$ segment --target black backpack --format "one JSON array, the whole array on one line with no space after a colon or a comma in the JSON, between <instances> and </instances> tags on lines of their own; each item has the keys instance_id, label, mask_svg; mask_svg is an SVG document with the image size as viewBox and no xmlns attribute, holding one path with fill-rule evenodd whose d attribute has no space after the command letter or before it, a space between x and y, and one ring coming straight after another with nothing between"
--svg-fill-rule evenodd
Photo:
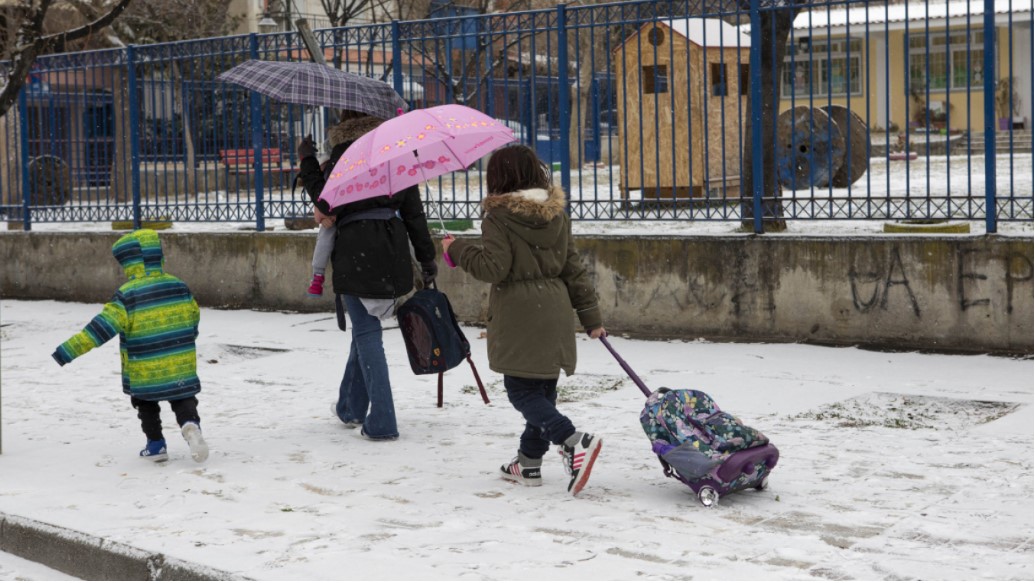
<instances>
[{"instance_id":1,"label":"black backpack","mask_svg":"<svg viewBox=\"0 0 1035 583\"><path fill-rule=\"evenodd\" d=\"M470 346L459 325L450 303L445 294L433 288L426 288L417 292L397 309L397 316L404 339L410 364L414 374L419 375L439 373L437 407L443 407L443 373L453 368L466 359L470 365L484 402L490 402L470 355Z\"/></svg>"}]
</instances>

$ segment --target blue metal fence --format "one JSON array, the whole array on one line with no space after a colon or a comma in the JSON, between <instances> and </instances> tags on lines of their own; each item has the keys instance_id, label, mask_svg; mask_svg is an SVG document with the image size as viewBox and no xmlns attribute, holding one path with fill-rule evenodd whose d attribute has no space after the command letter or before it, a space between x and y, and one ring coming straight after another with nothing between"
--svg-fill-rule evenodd
<instances>
[{"instance_id":1,"label":"blue metal fence","mask_svg":"<svg viewBox=\"0 0 1035 583\"><path fill-rule=\"evenodd\" d=\"M315 34L329 64L391 82L412 107L463 102L505 122L555 168L555 179L569 192L571 216L585 220L740 220L760 233L780 221L982 219L991 233L1001 221L1032 221L1032 0L944 0L898 3L855 0L788 3L771 0L626 2L491 15L473 15L322 30ZM280 103L214 79L220 73L245 60L307 60L309 56L297 32L210 39L40 57L15 107L0 121L0 213L28 229L35 222L157 220L253 223L262 231L267 220L308 214L307 197L293 186L296 143L309 133L322 140L331 118L323 109ZM480 164L470 170L431 181L426 202L431 217L477 218L484 187Z\"/></svg>"}]
</instances>

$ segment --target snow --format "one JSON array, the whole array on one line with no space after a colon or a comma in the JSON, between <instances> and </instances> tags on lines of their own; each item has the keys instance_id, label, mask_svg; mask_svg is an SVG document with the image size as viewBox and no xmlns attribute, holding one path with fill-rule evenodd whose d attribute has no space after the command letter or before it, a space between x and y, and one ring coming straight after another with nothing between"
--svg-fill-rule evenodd
<instances>
[{"instance_id":1,"label":"snow","mask_svg":"<svg viewBox=\"0 0 1035 583\"><path fill-rule=\"evenodd\" d=\"M601 345L581 335L578 374L561 380L562 411L604 440L602 454L585 490L576 499L567 495L560 460L549 454L541 488L525 488L497 479L494 468L513 457L522 422L505 398L501 377L488 369L480 328L465 329L493 404L483 406L465 364L446 375L445 408L434 407L436 377L411 375L398 329L387 329L385 339L402 438L392 443L362 441L330 416L350 337L338 331L332 315L202 309L199 344L200 414L212 455L206 463L194 464L166 406L163 411L171 460L159 465L136 458L144 439L127 398L120 391L117 342L111 342L61 369L49 358L53 348L88 322L100 305L2 299L0 305L3 447L0 463L0 510L257 579L677 579L734 580L871 579L1033 579L1033 490L1033 368L1032 359L881 352L791 344L719 344L700 341L642 341L613 336L613 345L650 386L703 388L725 409L767 434L782 453L767 490L735 493L710 510L699 505L685 486L664 476L637 421L643 397ZM0 555L0 579L23 572Z\"/></svg>"},{"instance_id":2,"label":"snow","mask_svg":"<svg viewBox=\"0 0 1035 583\"><path fill-rule=\"evenodd\" d=\"M31 562L9 553L0 552L0 581L11 581L34 580L46 581L63 580L79 580L40 564Z\"/></svg>"}]
</instances>

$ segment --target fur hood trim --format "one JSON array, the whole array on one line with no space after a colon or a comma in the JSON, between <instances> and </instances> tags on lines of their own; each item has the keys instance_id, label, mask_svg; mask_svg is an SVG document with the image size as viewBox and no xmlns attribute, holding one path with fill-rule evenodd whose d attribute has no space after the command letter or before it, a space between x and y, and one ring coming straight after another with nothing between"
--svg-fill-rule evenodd
<instances>
[{"instance_id":1,"label":"fur hood trim","mask_svg":"<svg viewBox=\"0 0 1035 583\"><path fill-rule=\"evenodd\" d=\"M488 213L494 210L505 210L517 215L549 221L565 211L565 197L563 189L557 186L552 186L549 190L541 189L522 190L511 193L487 196L482 202L483 210Z\"/></svg>"},{"instance_id":2,"label":"fur hood trim","mask_svg":"<svg viewBox=\"0 0 1035 583\"><path fill-rule=\"evenodd\" d=\"M354 141L363 135L379 126L386 120L373 116L366 116L362 117L349 119L334 126L328 130L328 142L332 148L344 143Z\"/></svg>"}]
</instances>

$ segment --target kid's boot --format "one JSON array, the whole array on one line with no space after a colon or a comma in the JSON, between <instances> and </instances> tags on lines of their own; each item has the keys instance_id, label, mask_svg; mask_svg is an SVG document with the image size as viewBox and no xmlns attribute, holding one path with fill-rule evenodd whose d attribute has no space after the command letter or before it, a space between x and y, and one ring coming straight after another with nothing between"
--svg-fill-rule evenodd
<instances>
[{"instance_id":1,"label":"kid's boot","mask_svg":"<svg viewBox=\"0 0 1035 583\"><path fill-rule=\"evenodd\" d=\"M314 274L306 294L311 297L321 297L323 293L323 285L326 277L322 274Z\"/></svg>"},{"instance_id":2,"label":"kid's boot","mask_svg":"<svg viewBox=\"0 0 1035 583\"><path fill-rule=\"evenodd\" d=\"M537 459L529 458L519 451L517 456L508 464L505 464L500 467L501 478L528 486L542 486L541 470L542 458Z\"/></svg>"},{"instance_id":3,"label":"kid's boot","mask_svg":"<svg viewBox=\"0 0 1035 583\"><path fill-rule=\"evenodd\" d=\"M181 428L181 433L187 442L190 449L192 458L197 462L202 462L206 460L209 454L209 448L204 440L199 424L193 421L190 421L183 424Z\"/></svg>"},{"instance_id":4,"label":"kid's boot","mask_svg":"<svg viewBox=\"0 0 1035 583\"><path fill-rule=\"evenodd\" d=\"M566 471L572 476L568 486L568 492L576 496L586 484L602 443L601 439L587 433L576 432L560 446L559 451L563 459Z\"/></svg>"},{"instance_id":5,"label":"kid's boot","mask_svg":"<svg viewBox=\"0 0 1035 583\"><path fill-rule=\"evenodd\" d=\"M148 441L144 449L139 452L140 456L154 462L162 462L167 461L168 457L166 443L164 439L160 439L162 440Z\"/></svg>"}]
</instances>

